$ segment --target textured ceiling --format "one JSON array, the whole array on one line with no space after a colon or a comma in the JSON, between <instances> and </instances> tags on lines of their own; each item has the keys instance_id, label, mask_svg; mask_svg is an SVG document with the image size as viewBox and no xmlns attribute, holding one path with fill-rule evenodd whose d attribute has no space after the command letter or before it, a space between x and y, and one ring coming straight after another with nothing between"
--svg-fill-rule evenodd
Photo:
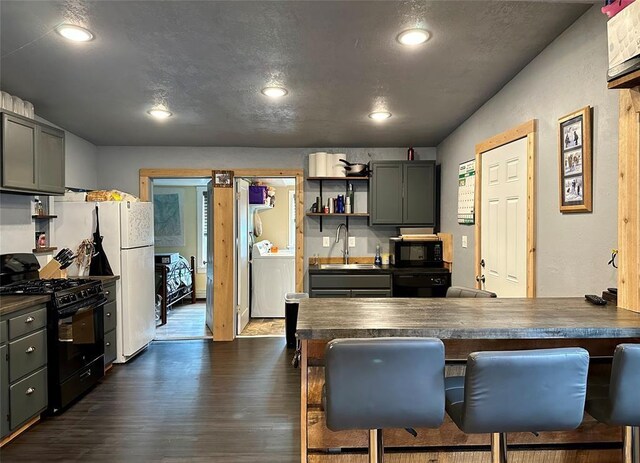
<instances>
[{"instance_id":1,"label":"textured ceiling","mask_svg":"<svg viewBox=\"0 0 640 463\"><path fill-rule=\"evenodd\" d=\"M1 51L0 88L34 103L37 114L99 145L259 146L267 147L360 146L434 146L485 102L590 6L579 2L391 1L81 1L1 1L0 6L0 37ZM95 32L96 40L82 44L69 43L51 30L64 20L83 24ZM412 49L399 45L394 37L405 28L424 27L434 34L428 44ZM152 120L145 112L156 101L165 101L175 116L162 123ZM276 102L259 94L262 86L283 84L290 93ZM366 114L380 107L389 110L394 116L383 123L374 123Z\"/></svg>"}]
</instances>

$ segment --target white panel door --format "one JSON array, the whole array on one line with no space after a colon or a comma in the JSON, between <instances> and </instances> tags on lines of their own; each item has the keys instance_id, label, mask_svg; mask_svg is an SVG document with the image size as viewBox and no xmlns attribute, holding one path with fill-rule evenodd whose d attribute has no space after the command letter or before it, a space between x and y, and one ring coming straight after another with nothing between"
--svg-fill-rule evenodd
<instances>
[{"instance_id":1,"label":"white panel door","mask_svg":"<svg viewBox=\"0 0 640 463\"><path fill-rule=\"evenodd\" d=\"M122 247L127 249L151 245L154 245L153 203L149 202L120 202L121 212L121 235Z\"/></svg>"},{"instance_id":2,"label":"white panel door","mask_svg":"<svg viewBox=\"0 0 640 463\"><path fill-rule=\"evenodd\" d=\"M527 297L527 264L527 139L523 138L482 154L481 217L481 257L484 264L483 273L485 278L484 289L494 292L500 297Z\"/></svg>"},{"instance_id":3,"label":"white panel door","mask_svg":"<svg viewBox=\"0 0 640 463\"><path fill-rule=\"evenodd\" d=\"M122 251L122 264L121 287L122 302L118 315L118 324L121 328L119 339L118 352L127 357L133 355L151 342L155 334L155 315L154 246L148 246Z\"/></svg>"},{"instance_id":4,"label":"white panel door","mask_svg":"<svg viewBox=\"0 0 640 463\"><path fill-rule=\"evenodd\" d=\"M237 199L236 200L236 299L237 321L237 334L240 334L249 322L250 315L249 308L249 206L248 189L249 183L245 180L238 180L236 184Z\"/></svg>"}]
</instances>

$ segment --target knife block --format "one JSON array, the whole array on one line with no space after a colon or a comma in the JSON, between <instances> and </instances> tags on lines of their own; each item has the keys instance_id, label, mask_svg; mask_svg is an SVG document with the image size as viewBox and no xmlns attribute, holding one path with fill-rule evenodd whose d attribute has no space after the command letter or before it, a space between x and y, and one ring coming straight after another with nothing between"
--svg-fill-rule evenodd
<instances>
[{"instance_id":1,"label":"knife block","mask_svg":"<svg viewBox=\"0 0 640 463\"><path fill-rule=\"evenodd\" d=\"M39 272L39 277L42 279L49 279L66 278L67 274L66 269L61 271L60 267L60 263L54 259L53 259L42 268Z\"/></svg>"}]
</instances>

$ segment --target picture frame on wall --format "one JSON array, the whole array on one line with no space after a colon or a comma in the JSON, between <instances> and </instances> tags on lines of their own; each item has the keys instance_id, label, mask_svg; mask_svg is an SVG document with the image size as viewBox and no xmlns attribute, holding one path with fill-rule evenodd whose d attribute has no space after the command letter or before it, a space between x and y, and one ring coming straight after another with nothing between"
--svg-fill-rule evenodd
<instances>
[{"instance_id":1,"label":"picture frame on wall","mask_svg":"<svg viewBox=\"0 0 640 463\"><path fill-rule=\"evenodd\" d=\"M567 213L592 212L592 108L588 106L569 114L559 119L559 200L560 213Z\"/></svg>"},{"instance_id":2,"label":"picture frame on wall","mask_svg":"<svg viewBox=\"0 0 640 463\"><path fill-rule=\"evenodd\" d=\"M233 171L226 171L218 170L214 172L214 187L233 188L233 178L234 174Z\"/></svg>"}]
</instances>

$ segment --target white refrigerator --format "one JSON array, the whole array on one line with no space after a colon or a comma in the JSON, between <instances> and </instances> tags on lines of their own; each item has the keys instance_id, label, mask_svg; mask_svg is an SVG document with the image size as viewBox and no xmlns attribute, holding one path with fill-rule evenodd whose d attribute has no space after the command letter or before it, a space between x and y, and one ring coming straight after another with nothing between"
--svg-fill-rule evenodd
<instances>
[{"instance_id":1,"label":"white refrigerator","mask_svg":"<svg viewBox=\"0 0 640 463\"><path fill-rule=\"evenodd\" d=\"M104 238L103 247L114 274L121 277L116 283L117 317L116 333L117 341L117 356L116 363L124 363L141 351L151 342L155 335L155 285L153 204L149 202L71 202L61 201L56 203L55 208L58 218L54 221L56 241L59 249L66 247L75 252L83 240L92 238L95 227L95 207L98 206L101 234ZM70 276L80 275L78 267L74 264L67 269Z\"/></svg>"}]
</instances>

